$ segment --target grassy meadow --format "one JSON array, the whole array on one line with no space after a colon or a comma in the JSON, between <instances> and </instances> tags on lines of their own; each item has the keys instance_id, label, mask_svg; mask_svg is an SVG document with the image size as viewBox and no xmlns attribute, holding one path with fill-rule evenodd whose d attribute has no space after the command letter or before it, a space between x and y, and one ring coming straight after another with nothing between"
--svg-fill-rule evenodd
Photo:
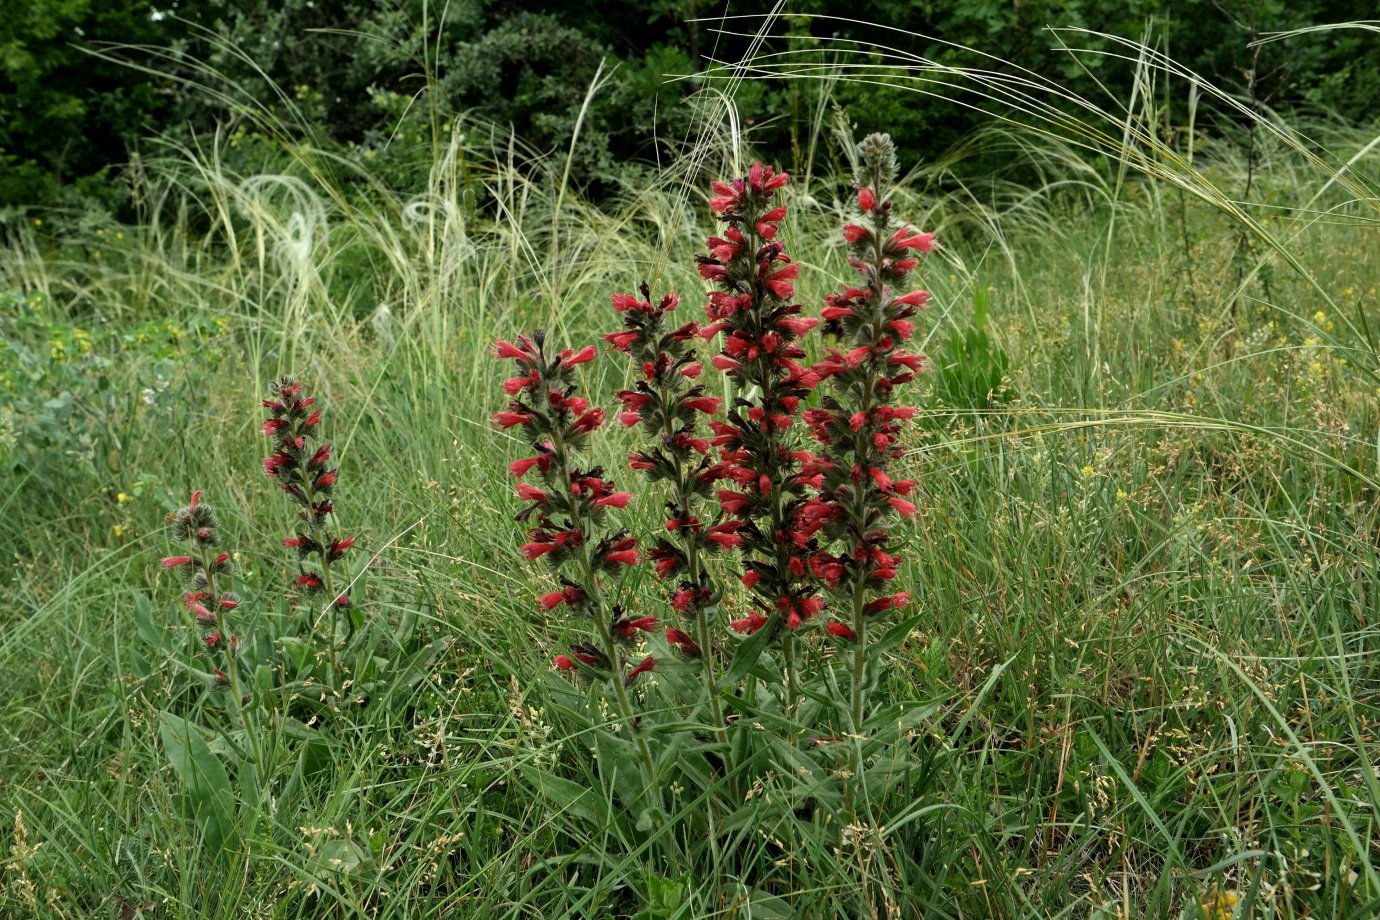
<instances>
[{"instance_id":1,"label":"grassy meadow","mask_svg":"<svg viewBox=\"0 0 1380 920\"><path fill-rule=\"evenodd\" d=\"M608 298L645 280L681 292L686 319L698 318L704 287L692 262L708 232L707 181L751 163L728 124L658 173L637 173L597 207L567 184L563 155L538 155L475 122L438 126L421 194L401 195L360 165L284 141L266 172L231 172L220 157L233 135L144 159L135 169L137 224L73 223L59 240L31 227L0 250L0 597L0 828L0 915L8 917L1185 917L1371 917L1380 909L1380 677L1376 500L1380 486L1380 354L1375 345L1380 248L1372 135L1328 122L1258 122L1249 142L1091 114L1073 127L1021 116L972 139L973 148L1010 165L981 187L960 183L934 151L902 150L901 212L944 244L918 274L934 305L918 319L933 371L910 394L925 410L906 434L920 515L896 533L918 622L891 655L876 696L923 708L904 733L907 763L873 821L840 826L815 809L769 807L795 795L796 754L778 753L715 835L676 829L704 806L692 788L669 787L672 820L652 843L619 806L548 669L575 627L535 603L554 584L544 568L522 561L508 464L525 446L487 421L503 403L491 342L536 327L577 348L618 327ZM164 712L197 724L225 723L224 694L210 693L176 583L157 563L172 551L165 518L197 488L217 510L239 567L240 630L268 662L260 689L282 719L260 737L268 765L253 807L242 790L214 804L239 831L220 840L169 756ZM361 617L344 687L313 679L312 612L291 601L291 510L261 472L260 398L286 372L320 395L341 471L335 510L362 548L350 592ZM797 289L809 315L849 274L837 228L850 217L849 178L840 168L794 178L783 237L803 269ZM585 368L589 393L605 401L626 382L626 362L605 357ZM601 435L598 456L622 485L632 436L620 427ZM633 573L619 589L650 613L666 612L653 577ZM657 501L643 488L623 519L639 534L659 526ZM237 742L208 731L201 745L218 760ZM638 684L646 694L675 681L674 668Z\"/></svg>"}]
</instances>

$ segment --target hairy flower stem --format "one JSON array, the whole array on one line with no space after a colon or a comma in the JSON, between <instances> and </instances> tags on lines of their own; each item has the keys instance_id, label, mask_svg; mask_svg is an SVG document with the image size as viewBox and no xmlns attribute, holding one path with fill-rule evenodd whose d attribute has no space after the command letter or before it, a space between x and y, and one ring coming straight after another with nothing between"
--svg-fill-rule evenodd
<instances>
[{"instance_id":1,"label":"hairy flower stem","mask_svg":"<svg viewBox=\"0 0 1380 920\"><path fill-rule=\"evenodd\" d=\"M338 596L334 591L331 571L332 567L325 557L327 552L323 547L321 554L323 560L322 571L324 585L331 613L330 632L328 646L331 680L333 685L339 681L340 670L337 654L337 645L339 606L336 602Z\"/></svg>"},{"instance_id":2,"label":"hairy flower stem","mask_svg":"<svg viewBox=\"0 0 1380 920\"><path fill-rule=\"evenodd\" d=\"M852 593L852 627L857 637L854 644L851 689L851 706L852 728L854 733L861 734L864 709L864 686L867 658L866 618L864 613L865 599L864 585L860 580Z\"/></svg>"},{"instance_id":3,"label":"hairy flower stem","mask_svg":"<svg viewBox=\"0 0 1380 920\"><path fill-rule=\"evenodd\" d=\"M655 765L647 742L637 725L637 720L624 684L619 649L609 625L606 600L601 589L591 555L591 545L586 539L582 544L583 588L591 599L595 624L602 644L602 648L613 670L613 684L621 716L636 744L646 776L648 795L660 806L660 795L656 785ZM568 452L560 432L555 430L552 434L552 446L560 474L557 481L569 483L571 478L568 462ZM571 524L582 534L586 534L586 524L573 509Z\"/></svg>"},{"instance_id":4,"label":"hairy flower stem","mask_svg":"<svg viewBox=\"0 0 1380 920\"><path fill-rule=\"evenodd\" d=\"M786 531L782 483L773 484L771 506L771 533L774 538L776 571L786 571L789 563L790 547L780 536ZM788 715L794 715L799 703L799 683L797 671L795 635L789 631L785 636L782 646L786 684L786 710ZM754 253L766 242L750 224L745 235ZM763 387L762 405L773 405L775 401L774 380L768 380ZM760 267L754 258L749 275L749 287L759 286L761 274ZM773 455L782 450L782 437L772 434L768 439Z\"/></svg>"},{"instance_id":5,"label":"hairy flower stem","mask_svg":"<svg viewBox=\"0 0 1380 920\"><path fill-rule=\"evenodd\" d=\"M200 543L197 550L203 572L206 574L208 590L212 597L217 631L225 645L227 658L226 672L235 709L243 726L253 762L256 786L260 786L264 778L264 763L255 728L251 723L249 707L245 705L240 682L236 641L229 631L219 600L221 593L217 584L214 564L208 554L209 546Z\"/></svg>"},{"instance_id":6,"label":"hairy flower stem","mask_svg":"<svg viewBox=\"0 0 1380 920\"><path fill-rule=\"evenodd\" d=\"M787 631L783 639L782 648L786 688L786 714L793 717L798 707L800 698L795 635L793 631ZM784 511L782 504L783 494L781 488L773 488L771 508L771 534L781 535L785 530ZM789 547L777 536L775 553L778 571L785 571L788 564L790 553Z\"/></svg>"},{"instance_id":7,"label":"hairy flower stem","mask_svg":"<svg viewBox=\"0 0 1380 920\"><path fill-rule=\"evenodd\" d=\"M706 606L698 603L695 608L695 641L699 643L704 685L708 695L708 702L716 736L722 733L724 726L724 712L718 693L719 688L712 651L712 635ZM684 463L679 453L673 453L676 478L676 492L675 501L678 515L688 516L692 496L686 487ZM691 585L699 586L702 572L698 541L691 540L686 551L688 578ZM668 441L674 433L669 415L662 432ZM731 755L725 755L725 772L732 774Z\"/></svg>"},{"instance_id":8,"label":"hairy flower stem","mask_svg":"<svg viewBox=\"0 0 1380 920\"><path fill-rule=\"evenodd\" d=\"M851 687L851 706L852 726L854 733L861 733L864 710L864 685L866 673L867 649L867 635L865 610L866 602L865 581L860 577L855 584L851 599L852 628L856 636L854 645ZM865 384L863 396L859 407L862 412L871 413L876 378L869 376ZM866 494L859 488L854 501L854 520L865 520ZM863 442L866 436L863 431L856 436L855 456L863 456L865 448ZM875 289L875 296L880 297L882 292Z\"/></svg>"},{"instance_id":9,"label":"hairy flower stem","mask_svg":"<svg viewBox=\"0 0 1380 920\"><path fill-rule=\"evenodd\" d=\"M333 591L332 567L327 557L327 550L323 542L319 551L324 589L329 601L331 616L330 632L327 645L330 670L330 681L333 686L338 682L340 673L337 653L338 607L335 601L338 595ZM310 509L318 498L317 489L308 481L303 484L307 502L304 508ZM308 533L317 529L307 520Z\"/></svg>"}]
</instances>

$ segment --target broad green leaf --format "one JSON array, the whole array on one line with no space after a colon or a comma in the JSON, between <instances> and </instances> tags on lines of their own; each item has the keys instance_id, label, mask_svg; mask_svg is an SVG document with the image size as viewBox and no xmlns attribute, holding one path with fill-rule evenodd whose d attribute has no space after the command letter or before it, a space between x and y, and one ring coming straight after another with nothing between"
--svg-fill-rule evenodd
<instances>
[{"instance_id":1,"label":"broad green leaf","mask_svg":"<svg viewBox=\"0 0 1380 920\"><path fill-rule=\"evenodd\" d=\"M520 768L526 779L537 792L559 811L566 813L591 826L602 825L603 800L587 787L554 775L531 764L523 764Z\"/></svg>"},{"instance_id":2,"label":"broad green leaf","mask_svg":"<svg viewBox=\"0 0 1380 920\"><path fill-rule=\"evenodd\" d=\"M167 757L182 784L186 804L208 848L217 852L235 832L235 802L229 777L221 761L215 756L201 731L182 718L163 711L160 723L160 732Z\"/></svg>"}]
</instances>

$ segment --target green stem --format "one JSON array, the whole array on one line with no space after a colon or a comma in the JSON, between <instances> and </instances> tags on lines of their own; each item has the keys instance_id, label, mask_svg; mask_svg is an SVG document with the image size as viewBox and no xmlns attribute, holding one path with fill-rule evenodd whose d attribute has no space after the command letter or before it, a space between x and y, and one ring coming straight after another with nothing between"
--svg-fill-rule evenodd
<instances>
[{"instance_id":1,"label":"green stem","mask_svg":"<svg viewBox=\"0 0 1380 920\"><path fill-rule=\"evenodd\" d=\"M329 549L323 544L319 552L322 566L324 585L331 612L331 621L328 648L330 665L331 683L333 687L338 686L340 673L337 655L337 643L339 611L334 590L330 564L326 557Z\"/></svg>"},{"instance_id":2,"label":"green stem","mask_svg":"<svg viewBox=\"0 0 1380 920\"><path fill-rule=\"evenodd\" d=\"M695 613L695 640L699 644L704 686L708 695L708 702L716 736L724 732L724 713L718 694L718 681L714 666L708 610L697 603ZM690 510L690 491L687 487L683 461L679 454L673 452L677 486L676 513L688 517ZM698 539L691 538L687 547L687 564L689 581L694 589L698 589L702 572ZM732 775L731 757L731 753L725 755L725 773ZM667 440L671 434L669 421L663 429Z\"/></svg>"},{"instance_id":3,"label":"green stem","mask_svg":"<svg viewBox=\"0 0 1380 920\"><path fill-rule=\"evenodd\" d=\"M637 728L636 719L624 683L618 649L608 622L606 603L595 572L591 552L590 535L573 501L570 508L571 523L581 534L582 561L584 572L584 590L591 599L596 627L613 672L612 680L621 715L637 746L646 776L648 795L660 806L660 794L655 782L655 765L645 738ZM559 481L569 488L570 474L562 432L552 431L553 452L559 465Z\"/></svg>"},{"instance_id":4,"label":"green stem","mask_svg":"<svg viewBox=\"0 0 1380 920\"><path fill-rule=\"evenodd\" d=\"M863 722L864 700L863 685L865 674L867 652L866 645L866 621L864 615L864 582L859 578L852 596L853 618L852 627L855 633L851 690L852 729L854 733L860 734Z\"/></svg>"},{"instance_id":5,"label":"green stem","mask_svg":"<svg viewBox=\"0 0 1380 920\"><path fill-rule=\"evenodd\" d=\"M263 758L258 742L257 734L250 722L249 709L245 706L239 676L239 669L236 644L228 629L220 603L220 594L212 562L208 556L208 547L200 543L198 547L202 569L206 573L208 590L211 595L212 608L220 641L224 643L227 659L227 674L235 708L245 732L252 756L256 781L261 788L265 779Z\"/></svg>"}]
</instances>

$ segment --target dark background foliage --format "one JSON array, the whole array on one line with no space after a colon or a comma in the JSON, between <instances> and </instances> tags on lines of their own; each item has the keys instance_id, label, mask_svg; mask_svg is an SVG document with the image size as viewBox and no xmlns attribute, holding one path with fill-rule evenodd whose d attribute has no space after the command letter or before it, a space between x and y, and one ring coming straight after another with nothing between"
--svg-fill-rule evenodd
<instances>
[{"instance_id":1,"label":"dark background foliage","mask_svg":"<svg viewBox=\"0 0 1380 920\"><path fill-rule=\"evenodd\" d=\"M470 111L506 128L540 151L567 148L583 99L601 67L613 75L594 97L582 124L575 176L594 191L624 163L655 160L655 143L685 136L689 109L676 103L698 84L666 79L701 69L708 57L731 62L743 54L759 20L718 18L767 12L769 3L712 4L704 0L610 0L598 4L560 0L532 6L505 0L457 0L448 4L394 0L11 0L0 23L0 205L68 205L95 198L118 207L118 186L108 180L144 138L163 134L180 141L249 114L261 130L288 130L353 153L386 145L396 150L441 117ZM1350 0L1135 0L1113 4L1090 0L799 0L773 28L767 50L795 52L799 60L836 61L842 48L875 41L945 63L989 66L1007 70L1024 67L1053 76L1080 95L1097 96L1097 81L1122 86L1131 64L1108 55L1057 56L1048 26L1074 26L1135 38L1148 34L1157 46L1212 81L1275 108L1318 107L1350 120L1370 120L1380 89L1380 39L1358 30L1323 31L1251 48L1253 37L1356 16ZM982 116L938 98L845 83L833 91L861 130L885 128L911 149L944 150L973 129ZM776 161L799 168L812 94L803 80L755 80L738 100L760 150ZM1106 47L1091 35L1082 47Z\"/></svg>"}]
</instances>

